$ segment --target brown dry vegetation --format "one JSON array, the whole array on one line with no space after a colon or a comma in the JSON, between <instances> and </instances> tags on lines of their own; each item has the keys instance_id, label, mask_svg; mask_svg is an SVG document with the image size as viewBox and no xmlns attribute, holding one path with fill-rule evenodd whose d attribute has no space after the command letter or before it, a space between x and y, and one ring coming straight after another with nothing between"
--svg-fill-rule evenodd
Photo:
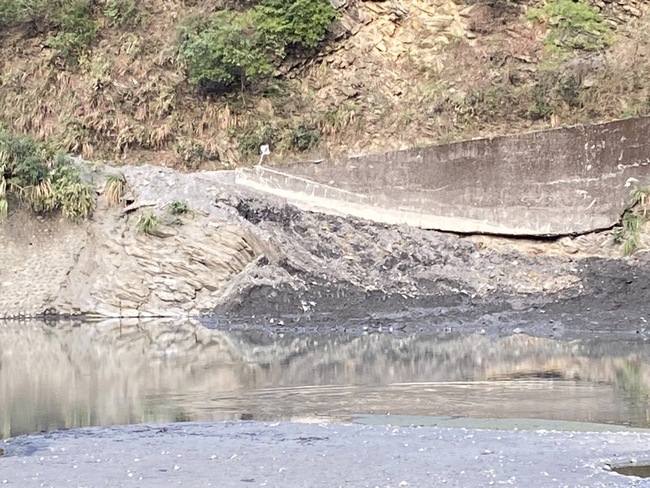
<instances>
[{"instance_id":1,"label":"brown dry vegetation","mask_svg":"<svg viewBox=\"0 0 650 488\"><path fill-rule=\"evenodd\" d=\"M0 121L20 132L56 141L69 151L87 158L171 165L192 170L225 168L257 160L255 149L260 141L272 143L274 163L308 156L291 153L291 132L302 125L320 131L321 142L314 155L376 152L475 137L648 114L650 104L650 17L635 0L607 4L604 13L614 32L614 42L607 50L554 52L543 41L551 25L543 19L531 19L530 11L544 2L493 0L401 0L377 2L348 0L321 55L309 61L283 67L277 79L248 91L215 98L202 97L187 83L183 67L176 62L175 45L179 23L189 15L206 15L218 8L220 3L200 0L138 0L135 21L119 26L109 21L98 0L94 14L100 28L89 49L73 67L66 65L44 41L48 33L38 32L32 24L0 32Z\"/></svg>"}]
</instances>

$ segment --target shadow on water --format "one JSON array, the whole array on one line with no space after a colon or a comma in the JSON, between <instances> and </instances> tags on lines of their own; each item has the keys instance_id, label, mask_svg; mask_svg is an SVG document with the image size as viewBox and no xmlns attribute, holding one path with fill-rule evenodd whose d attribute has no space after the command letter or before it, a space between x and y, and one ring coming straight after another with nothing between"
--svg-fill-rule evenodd
<instances>
[{"instance_id":1,"label":"shadow on water","mask_svg":"<svg viewBox=\"0 0 650 488\"><path fill-rule=\"evenodd\" d=\"M81 324L61 323L50 325L38 322L0 322L0 435L4 438L37 431L84 426L155 422L240 419L247 420L288 420L309 422L359 420L370 422L387 414L421 424L423 418L518 419L589 422L641 428L650 427L648 396L650 389L650 350L643 342L573 341L569 342L519 335L496 339L480 335L453 336L373 334L367 335L300 335L254 332L231 332L207 329L195 321L114 321Z\"/></svg>"}]
</instances>

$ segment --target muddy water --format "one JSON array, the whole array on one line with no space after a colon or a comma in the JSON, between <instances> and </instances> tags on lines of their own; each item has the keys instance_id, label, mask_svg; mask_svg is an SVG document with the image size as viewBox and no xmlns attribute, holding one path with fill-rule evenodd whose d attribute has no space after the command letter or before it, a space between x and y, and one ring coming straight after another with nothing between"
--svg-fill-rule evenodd
<instances>
[{"instance_id":1,"label":"muddy water","mask_svg":"<svg viewBox=\"0 0 650 488\"><path fill-rule=\"evenodd\" d=\"M650 428L650 347L643 341L577 340L568 342L519 334L507 337L381 333L368 334L304 335L273 332L232 332L207 329L197 322L147 322L109 321L83 324L67 323L49 324L34 322L0 322L0 434L5 437L58 428L150 422L219 420L232 419L372 422L387 415L414 423L426 423L421 419L439 419L465 425L485 419L528 419L591 422Z\"/></svg>"}]
</instances>

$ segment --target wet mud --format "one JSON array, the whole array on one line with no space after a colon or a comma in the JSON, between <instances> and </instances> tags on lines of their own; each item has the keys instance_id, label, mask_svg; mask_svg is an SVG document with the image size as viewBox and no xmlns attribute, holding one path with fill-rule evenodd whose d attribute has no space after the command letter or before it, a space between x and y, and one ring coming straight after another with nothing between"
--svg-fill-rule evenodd
<instances>
[{"instance_id":1,"label":"wet mud","mask_svg":"<svg viewBox=\"0 0 650 488\"><path fill-rule=\"evenodd\" d=\"M482 332L502 336L519 330L535 335L558 338L582 338L604 334L622 338L637 334L645 336L650 313L650 253L640 253L633 258L623 259L608 233L555 240L499 240L491 237L461 236L400 226L388 226L361 220L305 212L283 202L238 196L231 198L227 203L277 247L278 253L247 271L224 302L206 322L210 327L313 330L385 330Z\"/></svg>"},{"instance_id":2,"label":"wet mud","mask_svg":"<svg viewBox=\"0 0 650 488\"><path fill-rule=\"evenodd\" d=\"M312 425L289 423L231 422L211 424L171 424L73 430L19 437L5 443L6 455L0 458L0 483L22 487L65 486L158 487L162 486L223 487L259 486L278 487L417 487L450 486L609 487L650 486L645 480L619 474L611 470L612 465L644 460L650 440L650 434L628 433L563 433L543 430L522 432L410 427L343 425Z\"/></svg>"}]
</instances>

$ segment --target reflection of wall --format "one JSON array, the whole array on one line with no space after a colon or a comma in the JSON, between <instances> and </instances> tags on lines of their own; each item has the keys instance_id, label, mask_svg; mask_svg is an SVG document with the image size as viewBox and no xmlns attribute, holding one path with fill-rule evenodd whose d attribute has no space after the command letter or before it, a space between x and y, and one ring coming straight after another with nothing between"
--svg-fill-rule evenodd
<instances>
[{"instance_id":1,"label":"reflection of wall","mask_svg":"<svg viewBox=\"0 0 650 488\"><path fill-rule=\"evenodd\" d=\"M404 223L425 228L461 232L486 232L510 235L551 235L576 233L611 227L620 219L630 195L629 178L636 178L643 183L650 178L650 117L590 126L582 126L539 132L467 141L458 143L352 158L343 161L296 165L282 172L260 167L238 170L239 183L284 196L298 205L390 223Z\"/></svg>"},{"instance_id":2,"label":"reflection of wall","mask_svg":"<svg viewBox=\"0 0 650 488\"><path fill-rule=\"evenodd\" d=\"M518 398L532 409L551 398L558 409L567 390L561 385L536 391L527 383L479 382L485 380L549 374L568 379L578 378L590 384L603 383L638 389L641 394L650 389L650 358L560 342L521 335L494 341L479 335L447 340L413 336L374 335L357 337L327 336L273 337L209 330L194 322L105 322L88 324L47 326L38 322L0 323L0 421L4 435L64 426L161 421L180 419L237 418L242 412L283 418L316 413L345 413L374 410L413 413L430 413L432 408L452 412L469 399L468 392L476 399L465 411L475 414L491 402ZM584 405L575 407L595 410L594 396L627 414L620 398L614 397L612 388L585 389ZM435 382L476 382L472 387ZM498 405L503 412L518 405Z\"/></svg>"}]
</instances>

